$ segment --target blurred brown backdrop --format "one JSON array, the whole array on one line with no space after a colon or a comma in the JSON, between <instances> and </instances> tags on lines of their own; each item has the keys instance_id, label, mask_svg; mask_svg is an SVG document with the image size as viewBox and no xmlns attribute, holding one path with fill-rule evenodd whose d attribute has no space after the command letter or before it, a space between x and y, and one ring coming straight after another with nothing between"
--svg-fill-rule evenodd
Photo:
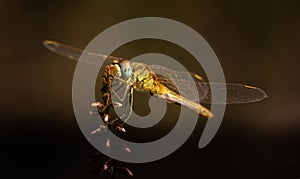
<instances>
[{"instance_id":1,"label":"blurred brown backdrop","mask_svg":"<svg viewBox=\"0 0 300 179\"><path fill-rule=\"evenodd\" d=\"M154 1L150 2L132 1L55 1L11 1L5 0L0 2L1 38L0 78L1 82L1 130L3 175L11 177L24 176L51 178L82 178L95 177L91 171L96 165L89 164L87 160L93 149L81 134L73 114L71 97L72 77L76 63L48 52L42 45L43 39L53 39L83 48L98 34L110 26L128 19L146 16L157 16L177 20L191 27L201 34L210 44L219 58L228 82L244 83L259 86L268 93L269 99L259 103L228 107L220 130L212 142L205 149L199 150L197 146L205 121L200 121L190 140L181 148L169 157L156 162L137 165L129 164L138 178L190 177L271 178L300 178L299 132L300 126L300 95L298 90L300 86L299 72L300 16L300 3L296 1L257 1L240 1L236 0L224 1ZM153 46L154 42L133 44L121 48L115 52L118 56L131 57L142 52L165 52L184 61L185 53L174 52L163 44ZM194 72L198 69L190 67Z\"/></svg>"}]
</instances>

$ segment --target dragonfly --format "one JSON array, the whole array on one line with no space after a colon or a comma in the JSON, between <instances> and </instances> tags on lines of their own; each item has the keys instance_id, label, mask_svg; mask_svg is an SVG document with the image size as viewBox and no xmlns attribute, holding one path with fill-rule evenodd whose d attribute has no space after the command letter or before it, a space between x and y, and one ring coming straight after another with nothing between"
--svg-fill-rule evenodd
<instances>
[{"instance_id":1,"label":"dragonfly","mask_svg":"<svg viewBox=\"0 0 300 179\"><path fill-rule=\"evenodd\" d=\"M49 40L45 40L43 43L47 49L59 55L64 56L73 60L78 61L80 57L85 56L86 63L89 64L97 63L97 60L107 61L108 60L110 64L105 66L105 71L102 79L104 84L107 85L109 78L112 78L113 80L106 89L110 91L115 101L120 101L121 105L126 106L126 110L124 110L122 118L126 118L126 120L130 117L133 105L133 95L134 91L139 91L149 93L164 100L169 103L175 103L186 107L207 118L213 118L214 116L210 110L201 104L221 104L219 105L236 104L251 103L260 101L266 98L267 94L260 88L244 84L226 83L206 83L198 73L178 71L162 66L153 64L153 65L137 62L132 62L127 59L94 53L83 50L58 42ZM217 93L220 92L226 88L226 99ZM212 101L212 89L217 94ZM195 99L200 99L200 101L196 101Z\"/></svg>"}]
</instances>

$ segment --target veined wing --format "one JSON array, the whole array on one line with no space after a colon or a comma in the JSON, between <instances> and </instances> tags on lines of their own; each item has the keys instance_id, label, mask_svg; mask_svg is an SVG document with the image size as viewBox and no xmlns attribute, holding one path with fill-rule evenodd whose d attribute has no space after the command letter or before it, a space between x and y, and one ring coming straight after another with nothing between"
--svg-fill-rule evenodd
<instances>
[{"instance_id":1,"label":"veined wing","mask_svg":"<svg viewBox=\"0 0 300 179\"><path fill-rule=\"evenodd\" d=\"M132 88L126 83L122 82L115 78L113 81L112 86L111 100L113 103L116 102L120 103L123 105L115 109L115 112L118 114L119 118L123 120L124 121L128 120L131 115L132 111L133 99Z\"/></svg>"},{"instance_id":2,"label":"veined wing","mask_svg":"<svg viewBox=\"0 0 300 179\"><path fill-rule=\"evenodd\" d=\"M197 102L199 98L201 102L203 100L202 99L206 97L209 92L209 89L207 85L203 86L201 85L203 81L202 81L198 79L198 82L195 82L194 79L193 74L189 72L176 71L159 65L149 65L150 69L157 75L159 81L171 90L190 100Z\"/></svg>"},{"instance_id":3,"label":"veined wing","mask_svg":"<svg viewBox=\"0 0 300 179\"><path fill-rule=\"evenodd\" d=\"M259 88L241 84L221 83L209 83L205 82L200 78L196 74L188 72L180 72L164 67L157 65L149 65L150 69L155 73L158 74L158 79L171 90L179 94L178 91L180 92L180 95L192 101L198 102L194 99L200 99L200 103L217 104L235 104L250 103L260 101L266 98L267 96L265 92ZM226 102L222 95L226 88ZM211 97L212 95L211 91L215 92L214 100L212 101ZM196 85L197 91L194 90Z\"/></svg>"},{"instance_id":4,"label":"veined wing","mask_svg":"<svg viewBox=\"0 0 300 179\"><path fill-rule=\"evenodd\" d=\"M95 65L100 64L98 63L102 62L107 59L112 61L113 60L123 60L123 58L119 58L111 56L94 53L86 51L64 44L54 41L48 40L44 40L46 41L43 41L44 46L49 50L59 55L64 56L73 60L78 61L80 57L82 57L84 61L84 63Z\"/></svg>"},{"instance_id":5,"label":"veined wing","mask_svg":"<svg viewBox=\"0 0 300 179\"><path fill-rule=\"evenodd\" d=\"M207 83L201 82L201 86L205 86L205 87L210 89L206 96L200 101L201 103L218 104L224 104L223 100L223 97L217 92L222 91L226 88L226 102L225 104L236 104L251 103L260 101L266 98L267 94L262 90L260 88L242 84L221 83ZM216 95L215 94L214 99L213 102L211 97L212 95L211 91L214 90Z\"/></svg>"}]
</instances>

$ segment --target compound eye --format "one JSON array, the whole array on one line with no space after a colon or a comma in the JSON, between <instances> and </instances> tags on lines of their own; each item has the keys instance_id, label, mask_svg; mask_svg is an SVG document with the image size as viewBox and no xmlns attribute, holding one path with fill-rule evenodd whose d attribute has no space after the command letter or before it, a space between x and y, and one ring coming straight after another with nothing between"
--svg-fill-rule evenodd
<instances>
[{"instance_id":1,"label":"compound eye","mask_svg":"<svg viewBox=\"0 0 300 179\"><path fill-rule=\"evenodd\" d=\"M132 68L131 64L128 60L124 60L124 61L120 63L122 74L123 78L127 78L126 79L130 77L132 74L133 69Z\"/></svg>"}]
</instances>

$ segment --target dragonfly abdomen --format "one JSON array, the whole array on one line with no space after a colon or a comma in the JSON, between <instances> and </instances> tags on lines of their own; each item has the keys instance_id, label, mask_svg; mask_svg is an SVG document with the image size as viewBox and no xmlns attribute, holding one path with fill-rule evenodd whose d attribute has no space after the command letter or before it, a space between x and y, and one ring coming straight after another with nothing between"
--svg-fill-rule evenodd
<instances>
[{"instance_id":1,"label":"dragonfly abdomen","mask_svg":"<svg viewBox=\"0 0 300 179\"><path fill-rule=\"evenodd\" d=\"M199 114L203 115L204 117L211 118L213 117L213 115L210 110L200 104L193 101L189 100L182 96L167 89L169 88L165 87L164 92L165 93L157 94L157 96L165 100L166 101L175 103L180 104L190 109L191 109Z\"/></svg>"}]
</instances>

